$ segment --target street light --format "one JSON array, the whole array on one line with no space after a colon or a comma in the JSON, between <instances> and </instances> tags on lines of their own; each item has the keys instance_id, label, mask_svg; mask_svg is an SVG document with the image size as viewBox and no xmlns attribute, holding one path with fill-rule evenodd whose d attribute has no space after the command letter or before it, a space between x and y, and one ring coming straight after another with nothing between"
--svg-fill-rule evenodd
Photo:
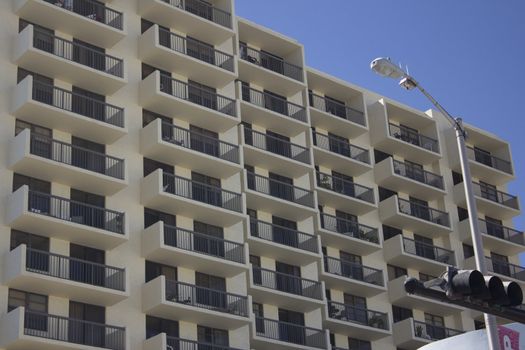
<instances>
[{"instance_id":1,"label":"street light","mask_svg":"<svg viewBox=\"0 0 525 350\"><path fill-rule=\"evenodd\" d=\"M469 226L471 231L476 267L484 276L487 272L484 256L482 238L479 233L477 209L472 186L472 180L466 152L465 140L467 136L463 126L461 118L454 118L410 75L392 62L389 58L376 58L371 62L370 67L373 71L382 76L395 79L401 79L399 85L408 90L416 88L428 98L431 102L447 119L455 129L456 137L459 153L460 164L463 175L467 206L469 217ZM489 343L490 350L500 350L495 316L485 313L484 317Z\"/></svg>"}]
</instances>

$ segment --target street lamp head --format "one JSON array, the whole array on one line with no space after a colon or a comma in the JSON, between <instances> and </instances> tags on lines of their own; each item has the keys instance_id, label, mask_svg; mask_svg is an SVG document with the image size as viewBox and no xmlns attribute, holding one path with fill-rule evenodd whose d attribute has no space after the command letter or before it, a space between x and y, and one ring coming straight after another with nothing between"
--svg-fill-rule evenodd
<instances>
[{"instance_id":1,"label":"street lamp head","mask_svg":"<svg viewBox=\"0 0 525 350\"><path fill-rule=\"evenodd\" d=\"M373 71L380 75L384 77L390 77L388 78L398 79L407 76L407 73L397 66L391 62L389 58L376 58L371 62L370 67Z\"/></svg>"}]
</instances>

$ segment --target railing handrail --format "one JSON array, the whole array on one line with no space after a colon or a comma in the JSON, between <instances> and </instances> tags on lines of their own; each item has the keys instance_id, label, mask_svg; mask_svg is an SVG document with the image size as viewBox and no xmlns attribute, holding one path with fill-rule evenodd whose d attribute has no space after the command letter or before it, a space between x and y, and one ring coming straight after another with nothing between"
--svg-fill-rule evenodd
<instances>
[{"instance_id":1,"label":"railing handrail","mask_svg":"<svg viewBox=\"0 0 525 350\"><path fill-rule=\"evenodd\" d=\"M264 268L252 265L252 269L258 271L262 271L281 276L294 280L303 281L311 283L315 285L316 286L321 286L321 282L305 278L298 276L293 275Z\"/></svg>"},{"instance_id":2,"label":"railing handrail","mask_svg":"<svg viewBox=\"0 0 525 350\"><path fill-rule=\"evenodd\" d=\"M289 62L268 52L264 52L261 50L250 47L247 43L240 43L239 47L240 49L240 58L251 63L277 73L301 82L304 80L303 73L303 68L300 66ZM264 63L263 59L266 59L266 64Z\"/></svg>"},{"instance_id":3,"label":"railing handrail","mask_svg":"<svg viewBox=\"0 0 525 350\"><path fill-rule=\"evenodd\" d=\"M457 329L450 328L443 326L436 325L420 321L414 320L413 319L414 327L414 331L416 328L416 326L421 326L425 327L425 335L427 327L431 327L429 328L444 330L445 332L445 338L456 335L464 333L465 332ZM422 337L417 335L416 335L416 337Z\"/></svg>"},{"instance_id":4,"label":"railing handrail","mask_svg":"<svg viewBox=\"0 0 525 350\"><path fill-rule=\"evenodd\" d=\"M255 92L271 98L272 99L280 101L292 106L296 107L302 110L306 110L304 109L306 108L298 104L291 102L286 99L279 97L276 96L263 91L258 90L248 86L244 87L244 88Z\"/></svg>"},{"instance_id":5,"label":"railing handrail","mask_svg":"<svg viewBox=\"0 0 525 350\"><path fill-rule=\"evenodd\" d=\"M161 121L162 125L185 132L187 132L191 135L192 134L197 135L200 137L216 143L226 145L236 149L240 148L239 147L238 145L225 141L222 140L218 138L211 137L200 132L188 129L183 128L165 121Z\"/></svg>"},{"instance_id":6,"label":"railing handrail","mask_svg":"<svg viewBox=\"0 0 525 350\"><path fill-rule=\"evenodd\" d=\"M498 264L520 269L521 270L525 270L525 267L515 264L508 262L495 260L490 257L486 257L488 256L484 257L490 262L493 264Z\"/></svg>"},{"instance_id":7,"label":"railing handrail","mask_svg":"<svg viewBox=\"0 0 525 350\"><path fill-rule=\"evenodd\" d=\"M495 156L491 154L486 153L482 152L483 156L486 157L496 160L498 162L500 162L508 166L510 170L511 168L512 170L511 162L507 160L500 157ZM476 150L474 147L468 146L466 148L471 151L475 153L473 154L479 153L477 152L481 153L481 151ZM494 166L491 167L495 168ZM501 170L503 169L498 169Z\"/></svg>"},{"instance_id":8,"label":"railing handrail","mask_svg":"<svg viewBox=\"0 0 525 350\"><path fill-rule=\"evenodd\" d=\"M304 151L306 151L309 149L308 148L292 142L290 141L284 140L269 134L263 133L250 128L246 128L245 126L245 132L247 129L251 133L263 136L266 138L270 138L274 140L278 141L285 144L299 148Z\"/></svg>"},{"instance_id":9,"label":"railing handrail","mask_svg":"<svg viewBox=\"0 0 525 350\"><path fill-rule=\"evenodd\" d=\"M336 220L335 223L336 223L335 227L336 231L333 231L341 234L346 235L347 232L341 232L337 231L337 222L344 222L346 225L351 226L359 230L362 228L364 232L369 233L373 233L372 236L374 237L373 240L365 239L361 237L356 237L353 235L349 235L349 236L360 239L368 241L374 243L379 244L379 238L378 229L370 226L364 225L360 223L342 218L336 216L321 212L320 215L322 220L322 228L327 229L331 231L326 223L326 219Z\"/></svg>"},{"instance_id":10,"label":"railing handrail","mask_svg":"<svg viewBox=\"0 0 525 350\"><path fill-rule=\"evenodd\" d=\"M323 332L323 329L319 329L301 325L289 322L278 320L271 319L263 317L255 316L256 321L257 320L261 320L268 321L285 325L288 325L299 328L306 329L318 332Z\"/></svg>"},{"instance_id":11,"label":"railing handrail","mask_svg":"<svg viewBox=\"0 0 525 350\"><path fill-rule=\"evenodd\" d=\"M166 338L168 342L168 347L170 341L177 342L179 342L183 344L189 344L196 345L190 349L185 347L186 346L182 346L182 349L187 350L197 350L199 345L205 346L207 348L205 349L222 350L241 350L239 349L227 346L219 345L206 342L199 341L186 339L178 337L170 336L166 335ZM169 348L168 348L168 350L173 350ZM158 349L161 350L163 349Z\"/></svg>"},{"instance_id":12,"label":"railing handrail","mask_svg":"<svg viewBox=\"0 0 525 350\"><path fill-rule=\"evenodd\" d=\"M437 187L443 189L443 176L423 169L417 168L410 164L406 162L399 161L391 157L393 164L395 173L413 180L424 183L431 186ZM423 181L419 181L419 179L414 176L408 176L406 170L408 169L413 171L420 172L423 176ZM428 176L436 177L439 181L439 186L432 185L428 178ZM396 165L405 168L405 174L400 174L400 172L396 171Z\"/></svg>"},{"instance_id":13,"label":"railing handrail","mask_svg":"<svg viewBox=\"0 0 525 350\"><path fill-rule=\"evenodd\" d=\"M392 127L397 128L402 131L404 131L411 135L417 136L419 142L418 146L429 150L436 153L439 153L439 145L438 140L423 134L418 131L417 132L402 125L399 125L389 122L389 135L394 136L393 134ZM431 141L432 146L436 148L432 147L429 149L426 147L424 147L423 140L427 140ZM406 142L408 141L402 140Z\"/></svg>"},{"instance_id":14,"label":"railing handrail","mask_svg":"<svg viewBox=\"0 0 525 350\"><path fill-rule=\"evenodd\" d=\"M336 261L341 263L341 264L358 267L361 268L365 268L373 271L374 272L382 272L380 273L384 272L380 269L375 268L361 264L349 261L347 261L343 259L333 257L325 255L324 254L323 258L329 261L330 260Z\"/></svg>"},{"instance_id":15,"label":"railing handrail","mask_svg":"<svg viewBox=\"0 0 525 350\"><path fill-rule=\"evenodd\" d=\"M88 3L92 6L100 8L112 14L117 15L110 18L113 20L119 19L115 25L111 25L113 24L107 22L113 22L106 20L102 21L96 18L94 18L81 14L74 10L74 7L58 6L59 7L66 10L80 15L86 18L88 18L100 23L102 23L111 27L116 28L122 30L123 28L123 23L122 19L123 17L123 13L119 11L113 9L98 1L90 0L82 0L83 2ZM53 4L53 0L43 0L45 1Z\"/></svg>"},{"instance_id":16,"label":"railing handrail","mask_svg":"<svg viewBox=\"0 0 525 350\"><path fill-rule=\"evenodd\" d=\"M30 310L24 309L25 314L42 316L48 318L54 318L56 319L65 321L70 322L70 321L79 323L101 327L114 329L116 330L125 331L125 327L109 325L109 324L95 322L86 320L69 317L62 316L41 312Z\"/></svg>"},{"instance_id":17,"label":"railing handrail","mask_svg":"<svg viewBox=\"0 0 525 350\"><path fill-rule=\"evenodd\" d=\"M167 284L177 285L181 285L189 287L193 289L203 290L227 296L231 296L239 298L243 300L248 300L248 297L243 295L228 292L210 288L206 287L198 286L197 285L170 279L166 278L165 280Z\"/></svg>"},{"instance_id":18,"label":"railing handrail","mask_svg":"<svg viewBox=\"0 0 525 350\"><path fill-rule=\"evenodd\" d=\"M196 14L191 11L189 11L186 4L187 0L161 0L164 2L174 7L182 9L187 12L191 14L211 21L212 22L231 29L232 28L231 13L216 7L209 3L201 0L192 0L193 2L202 4L204 6L211 9L222 15L227 19L228 23L221 23L218 19L214 18L209 19L209 18Z\"/></svg>"},{"instance_id":19,"label":"railing handrail","mask_svg":"<svg viewBox=\"0 0 525 350\"><path fill-rule=\"evenodd\" d=\"M320 183L321 179L320 176L328 177L332 181L330 184L330 190L338 193L340 192L335 191L333 187L333 181L340 181L346 185L354 186L353 187L355 191L361 190L363 194L367 193L371 193L372 197L368 200L360 198L358 198L362 196L356 193L352 197L360 199L372 203L376 202L373 196L374 192L373 188L358 184L352 181L351 181L319 171L316 171L317 177ZM322 187L321 183L317 184ZM348 193L344 193L342 194L348 195Z\"/></svg>"},{"instance_id":20,"label":"railing handrail","mask_svg":"<svg viewBox=\"0 0 525 350\"><path fill-rule=\"evenodd\" d=\"M482 233L501 238L510 241L512 237L521 236L521 243L512 241L519 244L525 245L525 239L524 232L504 225L492 222L487 221L483 219L479 218L478 220L480 223L480 230ZM486 226L488 225L495 227L499 227L503 232L503 237L496 236L492 233L483 231L489 231ZM513 235L510 233L514 233Z\"/></svg>"},{"instance_id":21,"label":"railing handrail","mask_svg":"<svg viewBox=\"0 0 525 350\"><path fill-rule=\"evenodd\" d=\"M206 49L211 50L216 53L219 53L223 55L227 56L228 59L233 59L234 56L223 51L219 50L214 47L212 47L205 45L200 41L189 37L185 37L166 29L159 27L159 31L166 33L183 40L184 41L192 42L201 48L205 48Z\"/></svg>"},{"instance_id":22,"label":"railing handrail","mask_svg":"<svg viewBox=\"0 0 525 350\"><path fill-rule=\"evenodd\" d=\"M290 228L280 225L265 221L253 218L250 218L250 222L259 223L282 229L287 231L288 232L293 232L297 234L301 234L306 236L310 238L315 238L316 236L302 231Z\"/></svg>"},{"instance_id":23,"label":"railing handrail","mask_svg":"<svg viewBox=\"0 0 525 350\"><path fill-rule=\"evenodd\" d=\"M350 141L343 141L318 132L314 130L312 130L313 135L317 137L318 136L325 138L331 141L332 141L349 146L350 148L354 148L363 152L368 152L368 149L361 147L351 143Z\"/></svg>"},{"instance_id":24,"label":"railing handrail","mask_svg":"<svg viewBox=\"0 0 525 350\"><path fill-rule=\"evenodd\" d=\"M326 150L339 154L343 154L339 152L334 152L330 147L330 143L334 142L341 146L348 147L349 153L349 158L356 160L361 161L368 164L370 163L369 156L369 150L365 148L356 145L347 140L346 142L329 136L318 132L312 129L313 138L314 136L315 145ZM327 147L321 147L323 146L318 144L320 140L328 142ZM364 154L368 155L366 160L360 159L360 156ZM353 156L354 151L358 154Z\"/></svg>"},{"instance_id":25,"label":"railing handrail","mask_svg":"<svg viewBox=\"0 0 525 350\"><path fill-rule=\"evenodd\" d=\"M364 228L370 231L377 231L377 228L376 228L353 221L333 215L326 213L322 213L321 211L320 215L335 219L339 221L342 221L350 225L360 228Z\"/></svg>"},{"instance_id":26,"label":"railing handrail","mask_svg":"<svg viewBox=\"0 0 525 350\"><path fill-rule=\"evenodd\" d=\"M497 197L498 201L496 202L503 204L501 200L500 196L505 196L510 198L508 199L517 199L518 197L514 195L508 193L495 189L490 188L491 193L493 190L497 195ZM481 190L482 185L478 182L472 181L472 184L477 188Z\"/></svg>"},{"instance_id":27,"label":"railing handrail","mask_svg":"<svg viewBox=\"0 0 525 350\"><path fill-rule=\"evenodd\" d=\"M415 248L419 247L423 247L427 248L432 249L433 252L437 253L437 255L434 260L438 261L439 259L438 258L444 254L451 256L454 260L454 252L451 250L437 246L427 243L419 241L406 237L402 236L403 242L404 250L411 254L416 254L417 256L421 256L416 252L408 252L407 249L405 242L409 242L413 243ZM428 256L424 256L422 257L429 258ZM449 262L452 264L455 262Z\"/></svg>"},{"instance_id":28,"label":"railing handrail","mask_svg":"<svg viewBox=\"0 0 525 350\"><path fill-rule=\"evenodd\" d=\"M321 99L325 101L329 101L331 104L338 105L338 106L343 107L357 113L364 114L363 112L356 109L347 105L325 97L312 92L310 92L310 95L317 98ZM317 109L317 107L313 106L311 107L313 107Z\"/></svg>"},{"instance_id":29,"label":"railing handrail","mask_svg":"<svg viewBox=\"0 0 525 350\"><path fill-rule=\"evenodd\" d=\"M412 206L416 206L423 209L428 210L432 212L436 212L440 214L445 215L448 217L448 213L444 211L425 205L420 204L406 199L400 198L398 196L398 201L402 203L406 203Z\"/></svg>"},{"instance_id":30,"label":"railing handrail","mask_svg":"<svg viewBox=\"0 0 525 350\"><path fill-rule=\"evenodd\" d=\"M159 72L159 74L163 77L172 81L174 81L183 85L186 87L190 87L193 89L198 90L206 94L211 95L222 98L230 102L234 103L236 101L233 99L217 93L208 91L197 86L193 86L189 84L188 83L172 77L163 73Z\"/></svg>"},{"instance_id":31,"label":"railing handrail","mask_svg":"<svg viewBox=\"0 0 525 350\"><path fill-rule=\"evenodd\" d=\"M373 188L358 184L353 181L348 180L334 176L330 174L325 173L320 171L315 171L320 175L321 175L329 177L333 179L335 178L338 181L340 181L346 184L350 184L357 188L360 188L369 191L369 190L373 190Z\"/></svg>"},{"instance_id":32,"label":"railing handrail","mask_svg":"<svg viewBox=\"0 0 525 350\"><path fill-rule=\"evenodd\" d=\"M214 241L222 243L229 243L238 247L243 247L243 243L241 243L213 236L198 232L171 225L164 223L164 227L166 228L175 230L185 232L198 237L203 238L207 240Z\"/></svg>"},{"instance_id":33,"label":"railing handrail","mask_svg":"<svg viewBox=\"0 0 525 350\"><path fill-rule=\"evenodd\" d=\"M332 304L345 307L345 309L351 309L360 311L364 311L368 313L371 313L375 315L379 315L388 318L388 313L377 311L372 309L364 308L352 305L334 301L333 300L329 300L327 301L328 305L332 305Z\"/></svg>"},{"instance_id":34,"label":"railing handrail","mask_svg":"<svg viewBox=\"0 0 525 350\"><path fill-rule=\"evenodd\" d=\"M302 70L302 67L298 65L291 63L281 58L275 56L271 56L272 58L273 59L282 63L285 64L289 65L295 68ZM241 44L241 46L245 46L246 48L259 53L259 54L264 53L262 54L267 54L261 50L253 48L246 43L247 44Z\"/></svg>"},{"instance_id":35,"label":"railing handrail","mask_svg":"<svg viewBox=\"0 0 525 350\"><path fill-rule=\"evenodd\" d=\"M212 190L230 194L241 198L241 194L239 193L227 190L220 187L207 184L188 178L183 177L163 171L162 172L163 175L169 178L170 177L184 181L197 184L202 187L207 188Z\"/></svg>"},{"instance_id":36,"label":"railing handrail","mask_svg":"<svg viewBox=\"0 0 525 350\"><path fill-rule=\"evenodd\" d=\"M252 175L257 178L259 178L267 180L270 182L273 182L278 183L285 186L304 191L308 193L313 193L313 191L308 190L304 188L289 184L282 181L259 175L253 172L247 171L247 174Z\"/></svg>"}]
</instances>

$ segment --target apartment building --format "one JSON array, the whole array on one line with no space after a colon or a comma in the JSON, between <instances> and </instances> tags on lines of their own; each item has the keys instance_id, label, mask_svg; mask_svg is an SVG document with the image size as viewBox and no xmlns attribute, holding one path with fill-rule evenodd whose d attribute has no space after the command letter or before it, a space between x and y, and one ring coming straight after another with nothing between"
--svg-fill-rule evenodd
<instances>
[{"instance_id":1,"label":"apartment building","mask_svg":"<svg viewBox=\"0 0 525 350\"><path fill-rule=\"evenodd\" d=\"M474 266L463 188L453 132L440 113L419 111L306 66L303 46L295 40L236 16L233 0L8 0L0 2L1 33L0 70L2 76L0 100L0 199L0 349L224 350L411 349L482 326L482 314L405 293L403 283L407 275L429 280L443 272L447 265L470 268ZM519 200L505 189L515 176L508 142L468 124L468 158L473 176L485 252L491 273L524 284L525 272L517 260L525 245L523 233L513 227L512 218L520 214Z\"/></svg>"}]
</instances>

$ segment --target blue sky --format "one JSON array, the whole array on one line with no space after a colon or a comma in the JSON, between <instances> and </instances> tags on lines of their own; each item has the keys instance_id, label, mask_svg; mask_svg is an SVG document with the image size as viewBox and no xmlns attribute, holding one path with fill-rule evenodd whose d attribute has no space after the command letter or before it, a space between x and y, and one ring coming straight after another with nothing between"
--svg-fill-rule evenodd
<instances>
[{"instance_id":1,"label":"blue sky","mask_svg":"<svg viewBox=\"0 0 525 350\"><path fill-rule=\"evenodd\" d=\"M467 122L491 131L510 142L517 179L509 185L509 192L521 197L521 206L525 206L525 121L523 104L525 96L525 0L436 0L432 1L400 0L321 0L236 0L236 11L238 15L294 38L305 46L306 61L308 65L425 111L430 107L429 102L416 91L407 92L398 87L395 81L379 77L370 71L369 64L374 57L387 56L408 66L409 70L436 99L453 115L460 116ZM518 229L525 230L525 214L514 221Z\"/></svg>"}]
</instances>

